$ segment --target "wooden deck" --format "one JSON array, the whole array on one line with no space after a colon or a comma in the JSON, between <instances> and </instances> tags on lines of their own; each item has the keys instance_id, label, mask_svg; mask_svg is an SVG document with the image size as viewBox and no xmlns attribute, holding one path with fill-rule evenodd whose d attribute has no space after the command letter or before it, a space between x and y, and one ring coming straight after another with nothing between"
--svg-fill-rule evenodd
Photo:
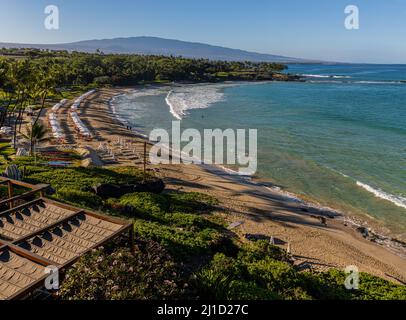
<instances>
[{"instance_id":1,"label":"wooden deck","mask_svg":"<svg viewBox=\"0 0 406 320\"><path fill-rule=\"evenodd\" d=\"M133 242L133 235L132 224L127 221L88 211L51 200L44 197L44 190L48 187L44 185L34 186L0 177L0 183L7 183L9 187L9 199L0 201L1 205L9 205L10 209L0 212L0 300L24 298L29 293L38 288L43 287L46 276L46 267L55 265L62 273L80 258L83 254L108 242L118 236L127 232L129 233L131 246ZM25 193L15 198L12 193L14 185L31 189ZM39 197L15 207L12 205L27 198L32 198L36 193Z\"/></svg>"}]
</instances>

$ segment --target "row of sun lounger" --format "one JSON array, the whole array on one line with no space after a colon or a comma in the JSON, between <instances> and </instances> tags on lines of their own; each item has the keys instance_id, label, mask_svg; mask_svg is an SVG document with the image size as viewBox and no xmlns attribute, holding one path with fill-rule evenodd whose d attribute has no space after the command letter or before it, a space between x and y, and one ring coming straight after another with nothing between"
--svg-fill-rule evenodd
<instances>
[{"instance_id":1,"label":"row of sun lounger","mask_svg":"<svg viewBox=\"0 0 406 320\"><path fill-rule=\"evenodd\" d=\"M120 157L126 160L132 161L141 160L141 158L134 145L133 144L122 139L118 139L116 142L111 145L104 143L100 143L99 148L98 146L97 152L101 159L104 163L109 164L116 163Z\"/></svg>"},{"instance_id":2,"label":"row of sun lounger","mask_svg":"<svg viewBox=\"0 0 406 320\"><path fill-rule=\"evenodd\" d=\"M88 97L92 94L96 92L96 90L92 90L84 94L77 99L75 101L71 107L71 110L70 115L76 129L77 133L85 138L90 139L92 135L90 131L82 121L79 116L77 112L80 107L81 103Z\"/></svg>"}]
</instances>

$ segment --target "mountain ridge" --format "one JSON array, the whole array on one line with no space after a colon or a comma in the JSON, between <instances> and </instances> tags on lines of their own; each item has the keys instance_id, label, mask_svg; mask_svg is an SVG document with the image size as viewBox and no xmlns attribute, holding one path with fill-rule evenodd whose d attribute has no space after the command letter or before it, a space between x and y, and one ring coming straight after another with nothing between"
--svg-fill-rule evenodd
<instances>
[{"instance_id":1,"label":"mountain ridge","mask_svg":"<svg viewBox=\"0 0 406 320\"><path fill-rule=\"evenodd\" d=\"M179 40L147 36L141 36L137 37L123 37L108 39L103 39L85 40L67 43L47 44L0 43L0 47L7 48L33 48L55 50L62 50L86 52L94 52L98 49L107 54L135 54L150 55L181 56L187 58L202 58L212 60L239 61L267 62L288 63L302 63L317 62L310 60L248 51L207 44L198 42L191 42Z\"/></svg>"}]
</instances>

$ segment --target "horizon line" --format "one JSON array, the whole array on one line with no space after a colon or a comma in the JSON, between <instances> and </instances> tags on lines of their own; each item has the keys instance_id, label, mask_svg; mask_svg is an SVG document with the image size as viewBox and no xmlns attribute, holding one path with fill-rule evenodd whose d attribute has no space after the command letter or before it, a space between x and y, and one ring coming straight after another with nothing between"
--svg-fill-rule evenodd
<instances>
[{"instance_id":1,"label":"horizon line","mask_svg":"<svg viewBox=\"0 0 406 320\"><path fill-rule=\"evenodd\" d=\"M121 39L144 38L152 38L164 40L175 41L187 43L192 44L197 44L226 49L236 50L254 54L265 55L272 55L278 57L292 59L305 60L309 61L297 62L288 62L284 64L312 64L310 63L319 64L349 64L372 65L406 65L406 63L397 63L393 62L389 63L358 62L340 61L333 61L323 60L311 58L298 58L293 56L281 54L268 53L260 52L244 49L228 47L221 45L207 43L198 41L169 38L151 35L141 35L139 36L117 36L110 38L99 38L76 40L64 42L44 43L16 42L6 42L0 41L0 45L2 44L15 45L26 45L33 46L37 45L41 46L52 45L64 45L90 41L95 41L114 40ZM133 53L131 54L137 55L137 53ZM80 52L85 52L83 51L77 50Z\"/></svg>"}]
</instances>

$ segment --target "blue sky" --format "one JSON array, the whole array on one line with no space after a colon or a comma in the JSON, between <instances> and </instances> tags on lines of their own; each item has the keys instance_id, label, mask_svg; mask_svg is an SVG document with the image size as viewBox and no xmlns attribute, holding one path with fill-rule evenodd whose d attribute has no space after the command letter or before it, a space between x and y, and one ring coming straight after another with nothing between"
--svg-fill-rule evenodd
<instances>
[{"instance_id":1,"label":"blue sky","mask_svg":"<svg viewBox=\"0 0 406 320\"><path fill-rule=\"evenodd\" d=\"M67 42L81 40L145 35L200 42L253 51L297 57L335 61L384 63L406 63L406 0L113 0L0 0L0 42L48 43ZM44 28L44 8L48 5L57 5L60 10L60 31L49 31ZM344 8L350 4L358 6L360 11L360 29L350 31L344 28L345 13Z\"/></svg>"}]
</instances>

